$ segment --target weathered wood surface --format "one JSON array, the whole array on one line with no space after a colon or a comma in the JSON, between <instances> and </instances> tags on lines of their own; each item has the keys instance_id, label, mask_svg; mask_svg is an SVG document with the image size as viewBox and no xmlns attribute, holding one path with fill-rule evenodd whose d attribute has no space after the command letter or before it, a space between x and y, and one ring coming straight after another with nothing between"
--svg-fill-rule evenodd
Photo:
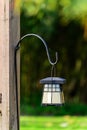
<instances>
[{"instance_id":1,"label":"weathered wood surface","mask_svg":"<svg viewBox=\"0 0 87 130\"><path fill-rule=\"evenodd\" d=\"M17 16L14 12L14 0L0 0L0 96L1 94L0 101L0 130L17 130L17 119L16 108L15 91L15 83L14 66L14 47L16 44L19 38L20 34L20 23L19 16Z\"/></svg>"}]
</instances>

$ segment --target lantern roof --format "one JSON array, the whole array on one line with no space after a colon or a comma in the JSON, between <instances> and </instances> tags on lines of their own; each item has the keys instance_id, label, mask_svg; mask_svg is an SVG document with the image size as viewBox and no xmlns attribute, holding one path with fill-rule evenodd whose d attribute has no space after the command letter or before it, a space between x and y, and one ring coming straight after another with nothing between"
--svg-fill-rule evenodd
<instances>
[{"instance_id":1,"label":"lantern roof","mask_svg":"<svg viewBox=\"0 0 87 130\"><path fill-rule=\"evenodd\" d=\"M58 77L46 77L48 78L41 79L40 82L42 84L64 84L66 81L66 79Z\"/></svg>"}]
</instances>

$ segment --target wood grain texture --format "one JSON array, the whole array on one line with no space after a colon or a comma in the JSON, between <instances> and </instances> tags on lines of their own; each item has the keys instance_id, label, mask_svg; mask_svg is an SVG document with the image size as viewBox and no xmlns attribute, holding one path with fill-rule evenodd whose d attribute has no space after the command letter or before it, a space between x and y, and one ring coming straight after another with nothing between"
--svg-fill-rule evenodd
<instances>
[{"instance_id":1,"label":"wood grain texture","mask_svg":"<svg viewBox=\"0 0 87 130\"><path fill-rule=\"evenodd\" d=\"M0 92L2 95L2 102L0 104L0 130L17 130L17 119L16 108L15 91L15 84L14 61L14 48L19 38L20 34L20 20L19 15L15 14L14 11L13 4L14 6L14 0L0 0L0 75Z\"/></svg>"}]
</instances>

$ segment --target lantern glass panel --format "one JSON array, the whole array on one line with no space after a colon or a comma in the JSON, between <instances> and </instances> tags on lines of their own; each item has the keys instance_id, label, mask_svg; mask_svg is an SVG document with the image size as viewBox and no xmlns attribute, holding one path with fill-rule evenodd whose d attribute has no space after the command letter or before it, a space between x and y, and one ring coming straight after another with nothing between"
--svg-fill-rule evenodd
<instances>
[{"instance_id":1,"label":"lantern glass panel","mask_svg":"<svg viewBox=\"0 0 87 130\"><path fill-rule=\"evenodd\" d=\"M52 104L63 104L64 102L64 97L63 92L53 92L52 95Z\"/></svg>"},{"instance_id":2,"label":"lantern glass panel","mask_svg":"<svg viewBox=\"0 0 87 130\"><path fill-rule=\"evenodd\" d=\"M64 84L65 80L65 79L57 77L49 77L45 78L41 80L40 79L40 83L44 84L43 94L42 101L42 105L60 105L64 104L64 97L62 89L62 84Z\"/></svg>"},{"instance_id":3,"label":"lantern glass panel","mask_svg":"<svg viewBox=\"0 0 87 130\"><path fill-rule=\"evenodd\" d=\"M52 95L52 104L60 104L61 102L61 96L60 92L53 92Z\"/></svg>"},{"instance_id":4,"label":"lantern glass panel","mask_svg":"<svg viewBox=\"0 0 87 130\"><path fill-rule=\"evenodd\" d=\"M46 93L49 89L49 88L48 84L45 84L44 87L44 91L46 91Z\"/></svg>"},{"instance_id":5,"label":"lantern glass panel","mask_svg":"<svg viewBox=\"0 0 87 130\"><path fill-rule=\"evenodd\" d=\"M56 84L56 90L54 91L62 91L60 89L60 85L58 84Z\"/></svg>"},{"instance_id":6,"label":"lantern glass panel","mask_svg":"<svg viewBox=\"0 0 87 130\"><path fill-rule=\"evenodd\" d=\"M51 104L51 92L45 92L43 93L42 104Z\"/></svg>"}]
</instances>

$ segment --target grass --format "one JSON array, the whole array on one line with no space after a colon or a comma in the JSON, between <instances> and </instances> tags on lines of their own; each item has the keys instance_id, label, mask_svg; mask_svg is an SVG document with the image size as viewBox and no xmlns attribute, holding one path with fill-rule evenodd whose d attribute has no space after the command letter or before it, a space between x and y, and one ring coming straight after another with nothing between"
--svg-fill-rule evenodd
<instances>
[{"instance_id":1,"label":"grass","mask_svg":"<svg viewBox=\"0 0 87 130\"><path fill-rule=\"evenodd\" d=\"M87 130L87 116L21 116L20 119L20 130L74 130L72 129L77 130Z\"/></svg>"}]
</instances>

